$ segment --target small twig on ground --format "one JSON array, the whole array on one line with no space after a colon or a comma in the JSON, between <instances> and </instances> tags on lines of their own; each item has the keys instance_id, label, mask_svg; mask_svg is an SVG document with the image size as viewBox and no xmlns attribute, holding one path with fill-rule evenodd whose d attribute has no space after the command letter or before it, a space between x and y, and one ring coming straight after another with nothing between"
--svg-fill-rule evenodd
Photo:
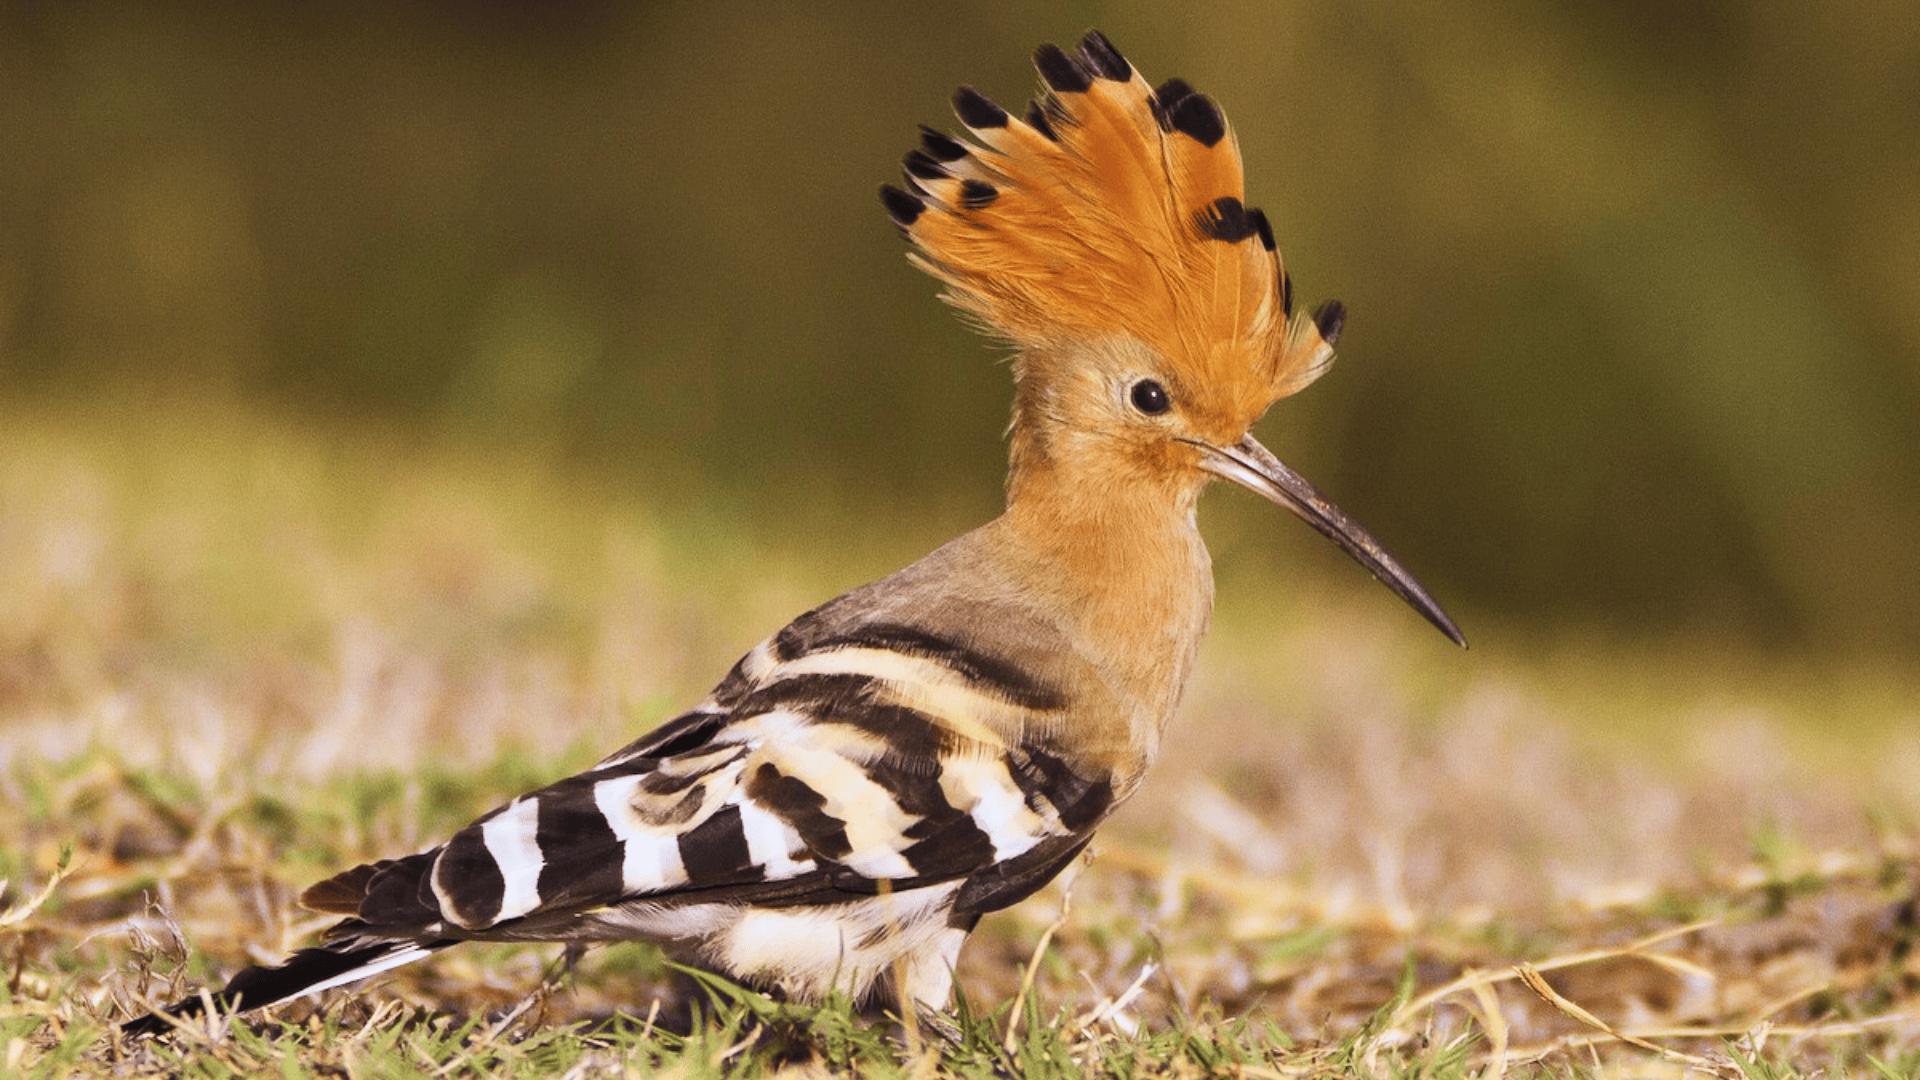
<instances>
[{"instance_id":1,"label":"small twig on ground","mask_svg":"<svg viewBox=\"0 0 1920 1080\"><path fill-rule=\"evenodd\" d=\"M1042 931L1023 975L1021 985L1010 1009L1003 1046L1008 1055L1017 1050L1019 1028L1036 981L1040 964L1055 934L1065 926L1070 916L1073 885L1087 859L1077 860L1060 880L1061 904L1059 915Z\"/></svg>"}]
</instances>

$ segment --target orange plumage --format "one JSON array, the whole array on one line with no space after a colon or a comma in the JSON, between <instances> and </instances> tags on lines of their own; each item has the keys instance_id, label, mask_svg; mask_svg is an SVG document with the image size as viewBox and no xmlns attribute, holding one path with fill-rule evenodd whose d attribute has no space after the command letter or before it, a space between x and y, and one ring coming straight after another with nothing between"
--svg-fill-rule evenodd
<instances>
[{"instance_id":1,"label":"orange plumage","mask_svg":"<svg viewBox=\"0 0 1920 1080\"><path fill-rule=\"evenodd\" d=\"M1219 386L1255 377L1268 402L1305 387L1329 365L1341 315L1333 304L1312 320L1292 319L1291 287L1263 213L1246 206L1241 157L1231 131L1214 102L1175 79L1154 90L1097 31L1072 54L1044 45L1034 56L1046 85L1023 119L1009 114L969 87L955 95L956 110L975 142L964 142L930 130L904 164L913 195L890 188L888 208L918 249L912 260L947 285L946 299L1032 354L1043 355L1057 343L1125 334L1150 346L1195 385Z\"/></svg>"}]
</instances>

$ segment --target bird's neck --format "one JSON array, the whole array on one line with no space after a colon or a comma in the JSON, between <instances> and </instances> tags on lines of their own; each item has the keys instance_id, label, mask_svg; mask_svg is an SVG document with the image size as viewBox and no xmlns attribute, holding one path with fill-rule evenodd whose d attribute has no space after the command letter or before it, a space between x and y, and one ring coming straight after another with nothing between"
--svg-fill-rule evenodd
<instances>
[{"instance_id":1,"label":"bird's neck","mask_svg":"<svg viewBox=\"0 0 1920 1080\"><path fill-rule=\"evenodd\" d=\"M1033 589L1047 593L1067 620L1081 652L1104 672L1109 684L1129 698L1126 740L1141 769L1151 760L1182 692L1210 616L1213 588L1210 561L1193 517L1199 483L1103 474L1096 457L1068 459L1079 468L1044 462L1028 462L1012 488L1007 511L996 525L1007 541L1030 554L1023 562L1048 578L1030 583Z\"/></svg>"}]
</instances>

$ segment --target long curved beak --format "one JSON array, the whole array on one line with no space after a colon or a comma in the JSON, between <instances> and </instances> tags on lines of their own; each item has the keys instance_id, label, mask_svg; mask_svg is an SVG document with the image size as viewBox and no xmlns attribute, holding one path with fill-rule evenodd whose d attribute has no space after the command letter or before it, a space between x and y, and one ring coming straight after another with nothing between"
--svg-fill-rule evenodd
<instances>
[{"instance_id":1,"label":"long curved beak","mask_svg":"<svg viewBox=\"0 0 1920 1080\"><path fill-rule=\"evenodd\" d=\"M1367 532L1306 480L1275 457L1249 434L1231 448L1190 440L1190 444L1201 450L1201 467L1212 474L1234 482L1288 509L1337 545L1454 642L1464 648L1468 645L1462 633L1427 590Z\"/></svg>"}]
</instances>

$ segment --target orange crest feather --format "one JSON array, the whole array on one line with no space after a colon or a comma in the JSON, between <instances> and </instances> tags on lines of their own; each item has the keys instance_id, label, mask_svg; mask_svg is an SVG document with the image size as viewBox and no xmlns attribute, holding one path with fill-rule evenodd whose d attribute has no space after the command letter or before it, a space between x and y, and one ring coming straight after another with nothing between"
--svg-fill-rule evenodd
<instances>
[{"instance_id":1,"label":"orange crest feather","mask_svg":"<svg viewBox=\"0 0 1920 1080\"><path fill-rule=\"evenodd\" d=\"M1034 56L1046 88L1021 119L967 86L955 94L955 111L977 144L925 129L922 148L908 154L903 166L910 190L882 188L889 214L918 248L911 260L947 285L946 298L1016 344L1030 347L1124 333L1206 376L1219 364L1252 365L1276 398L1302 388L1328 366L1344 312L1337 302L1322 306L1311 319L1292 320L1291 287L1264 214L1245 205L1242 160L1218 106L1176 78L1154 90L1097 30L1071 55L1049 44Z\"/></svg>"}]
</instances>

